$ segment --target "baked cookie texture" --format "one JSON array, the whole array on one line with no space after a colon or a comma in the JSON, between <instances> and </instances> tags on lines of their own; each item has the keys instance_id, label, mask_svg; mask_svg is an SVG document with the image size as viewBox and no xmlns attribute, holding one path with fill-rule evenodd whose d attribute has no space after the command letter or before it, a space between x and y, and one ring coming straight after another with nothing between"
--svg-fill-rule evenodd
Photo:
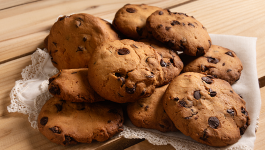
<instances>
[{"instance_id":1,"label":"baked cookie texture","mask_svg":"<svg viewBox=\"0 0 265 150\"><path fill-rule=\"evenodd\" d=\"M130 119L133 124L138 127L144 128L155 129L160 131L163 132L178 131L164 110L162 98L165 91L168 86L169 85L164 85L166 86L160 87L155 89L154 93L149 97L140 99L137 101L132 103L128 103L127 108L127 112Z\"/></svg>"},{"instance_id":2,"label":"baked cookie texture","mask_svg":"<svg viewBox=\"0 0 265 150\"><path fill-rule=\"evenodd\" d=\"M185 54L193 56L200 56L206 53L209 49L211 45L211 39L205 27L198 21L193 17L187 15L183 13L170 12L169 10L158 10L151 14L148 18L146 22L146 26L147 30L151 33L154 38L164 43L171 48L177 51L183 51Z\"/></svg>"},{"instance_id":3,"label":"baked cookie texture","mask_svg":"<svg viewBox=\"0 0 265 150\"><path fill-rule=\"evenodd\" d=\"M92 88L89 83L87 78L88 74L88 69L86 68L82 68L78 69L64 69L60 70L60 72L53 76L49 79L49 92L53 95L62 99L73 102L89 102L91 103L99 101L104 101L104 99L97 94Z\"/></svg>"},{"instance_id":4,"label":"baked cookie texture","mask_svg":"<svg viewBox=\"0 0 265 150\"><path fill-rule=\"evenodd\" d=\"M161 63L161 57L152 47L145 44L141 42L136 42L132 40L124 39L126 40L118 40L111 42L106 42L101 45L96 51L90 61L88 67L88 78L89 82L92 87L99 95L108 100L120 103L133 102L141 98L150 96L154 91L155 87L162 82L164 78Z\"/></svg>"},{"instance_id":5,"label":"baked cookie texture","mask_svg":"<svg viewBox=\"0 0 265 150\"><path fill-rule=\"evenodd\" d=\"M99 141L105 141L119 132L123 130L122 128L123 124L123 114L122 110L118 105L111 102L107 102L87 103L73 103L69 101L66 101L56 97L53 97L45 103L39 114L38 119L38 127L40 132L51 141L58 144L65 145L81 143L90 143L94 140Z\"/></svg>"},{"instance_id":6,"label":"baked cookie texture","mask_svg":"<svg viewBox=\"0 0 265 150\"><path fill-rule=\"evenodd\" d=\"M236 55L234 51L228 49L220 46L214 45L212 45L208 52L203 56L199 57L185 65L183 72L196 72L214 76L215 78L219 78L225 80L231 84L235 83L240 78L243 68L242 64L240 60Z\"/></svg>"},{"instance_id":7,"label":"baked cookie texture","mask_svg":"<svg viewBox=\"0 0 265 150\"><path fill-rule=\"evenodd\" d=\"M162 67L163 74L163 78L164 77L162 81L158 86L162 86L169 83L171 81L177 76L179 75L183 68L183 63L177 53L167 48L160 42L156 40L152 39L141 39L143 40L139 40L139 42L143 42L144 44L149 45L154 48L161 57L161 59L160 63Z\"/></svg>"},{"instance_id":8,"label":"baked cookie texture","mask_svg":"<svg viewBox=\"0 0 265 150\"><path fill-rule=\"evenodd\" d=\"M213 146L225 146L237 142L244 133L250 123L250 119L246 109L245 102L232 88L229 83L223 80L214 78L198 73L190 72L186 72L175 78L169 85L163 97L163 105L166 112L177 128L184 134L201 143Z\"/></svg>"},{"instance_id":9,"label":"baked cookie texture","mask_svg":"<svg viewBox=\"0 0 265 150\"><path fill-rule=\"evenodd\" d=\"M65 16L58 18L58 20L52 27L49 35L47 40L48 46L48 51L51 57L53 65L59 70L64 69L86 68L89 60L96 47L102 43L109 40L117 40L119 39L118 35L113 28L111 24L97 17L87 14L81 13L79 14L74 14L70 16Z\"/></svg>"},{"instance_id":10,"label":"baked cookie texture","mask_svg":"<svg viewBox=\"0 0 265 150\"><path fill-rule=\"evenodd\" d=\"M146 24L146 20L151 14L157 10L162 10L162 8L151 6L144 4L136 5L138 4L127 4L120 9L119 9L115 15L113 22L114 27L122 33L128 37L136 40L147 36L147 32L145 28Z\"/></svg>"}]
</instances>

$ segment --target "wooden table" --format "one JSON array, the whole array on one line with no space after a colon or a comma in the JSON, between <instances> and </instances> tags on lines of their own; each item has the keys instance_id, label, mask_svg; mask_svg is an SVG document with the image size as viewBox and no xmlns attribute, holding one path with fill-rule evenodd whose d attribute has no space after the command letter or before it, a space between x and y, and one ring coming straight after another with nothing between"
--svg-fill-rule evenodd
<instances>
[{"instance_id":1,"label":"wooden table","mask_svg":"<svg viewBox=\"0 0 265 150\"><path fill-rule=\"evenodd\" d=\"M48 35L50 27L58 16L63 14L80 13L80 12L92 14L99 17L112 20L117 10L127 3L144 3L168 9L178 12L184 12L195 17L207 28L209 33L235 35L253 37L258 37L257 44L257 69L260 86L260 90L263 102L260 114L260 122L255 143L255 150L261 150L265 149L265 99L265 66L263 62L265 59L265 30L264 26L265 22L265 0L232 0L213 1L211 0L111 0L74 0L70 1L66 0L0 0L0 94L0 149L49 149L53 148L58 149L78 148L87 149L125 149L129 150L142 149L174 149L170 146L154 146L143 140L130 140L122 138L118 138L101 143L97 142L90 144L81 144L73 146L65 147L60 146L53 143L48 140L36 130L31 127L26 115L15 113L8 113L6 107L11 104L9 94L16 81L21 79L21 70L31 63L30 55L35 51L37 47L43 48L43 39Z\"/></svg>"}]
</instances>

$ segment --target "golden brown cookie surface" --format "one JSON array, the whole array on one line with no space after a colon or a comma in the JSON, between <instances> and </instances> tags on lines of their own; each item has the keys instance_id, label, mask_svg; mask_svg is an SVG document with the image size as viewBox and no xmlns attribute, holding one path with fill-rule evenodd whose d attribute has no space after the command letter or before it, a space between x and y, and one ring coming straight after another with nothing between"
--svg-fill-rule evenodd
<instances>
[{"instance_id":1,"label":"golden brown cookie surface","mask_svg":"<svg viewBox=\"0 0 265 150\"><path fill-rule=\"evenodd\" d=\"M184 51L185 54L193 56L200 56L206 53L211 45L211 40L209 35L204 26L198 21L194 17L186 15L187 14L181 13L171 12L167 10L158 10L150 15L147 20L146 23L147 30L153 35L153 37L169 46L171 48L178 51Z\"/></svg>"},{"instance_id":2,"label":"golden brown cookie surface","mask_svg":"<svg viewBox=\"0 0 265 150\"><path fill-rule=\"evenodd\" d=\"M166 112L179 130L186 135L201 143L213 146L225 146L237 142L244 133L250 123L250 120L246 109L245 102L238 94L236 94L228 82L220 79L213 79L202 74L191 72L186 72L175 78L170 84L163 98L163 105Z\"/></svg>"},{"instance_id":3,"label":"golden brown cookie surface","mask_svg":"<svg viewBox=\"0 0 265 150\"><path fill-rule=\"evenodd\" d=\"M52 27L47 41L48 45L48 52L52 58L52 62L54 66L60 70L61 69L87 68L87 64L95 48L103 42L110 40L118 40L119 38L117 33L113 29L110 23L106 22L99 18L88 14L80 13L82 14L74 14L70 16L66 16L60 17L56 23Z\"/></svg>"},{"instance_id":4,"label":"golden brown cookie surface","mask_svg":"<svg viewBox=\"0 0 265 150\"><path fill-rule=\"evenodd\" d=\"M116 104L109 102L85 103L73 103L68 101L62 100L59 98L53 97L45 103L39 114L38 119L38 127L40 132L50 140L55 143L63 145L75 144L79 143L90 143L94 140L99 141L105 141L117 133L122 131L123 119L123 113L121 108Z\"/></svg>"}]
</instances>

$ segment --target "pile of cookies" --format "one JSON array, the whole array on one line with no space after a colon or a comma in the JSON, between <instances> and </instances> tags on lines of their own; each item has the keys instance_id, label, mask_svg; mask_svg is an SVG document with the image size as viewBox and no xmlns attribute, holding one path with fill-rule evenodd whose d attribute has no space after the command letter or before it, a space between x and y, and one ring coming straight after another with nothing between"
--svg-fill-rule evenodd
<instances>
[{"instance_id":1,"label":"pile of cookies","mask_svg":"<svg viewBox=\"0 0 265 150\"><path fill-rule=\"evenodd\" d=\"M160 8L143 4L139 5L127 4L117 12L112 24L100 18L84 13L60 17L51 28L50 33L44 41L50 55L53 65L61 71L49 79L49 91L54 97L47 101L40 113L38 119L39 131L50 140L58 144L65 145L80 143L90 143L94 140L104 141L122 131L124 117L128 117L134 125L138 127L154 129L163 132L179 131L201 143L213 146L225 146L237 142L244 133L250 123L244 100L230 86L239 79L243 68L240 60L232 50L212 44L211 39L205 27L192 16L167 10ZM127 112L128 116L123 116L123 111Z\"/></svg>"}]
</instances>

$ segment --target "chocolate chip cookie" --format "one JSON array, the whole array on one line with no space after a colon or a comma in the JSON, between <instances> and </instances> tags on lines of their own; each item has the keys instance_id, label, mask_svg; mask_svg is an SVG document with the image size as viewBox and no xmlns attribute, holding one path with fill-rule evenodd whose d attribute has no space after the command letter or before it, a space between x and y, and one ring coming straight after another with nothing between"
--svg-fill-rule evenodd
<instances>
[{"instance_id":1,"label":"chocolate chip cookie","mask_svg":"<svg viewBox=\"0 0 265 150\"><path fill-rule=\"evenodd\" d=\"M60 72L49 79L49 92L55 96L68 101L75 102L89 102L91 103L99 101L104 101L104 99L97 94L92 88L89 83L87 78L88 74L88 69L86 68L82 68L80 69L66 69L60 70Z\"/></svg>"},{"instance_id":2,"label":"chocolate chip cookie","mask_svg":"<svg viewBox=\"0 0 265 150\"><path fill-rule=\"evenodd\" d=\"M146 23L146 19L154 12L157 10L162 10L161 8L144 4L137 5L135 4L127 4L117 11L117 12L113 21L113 26L114 24L115 28L128 37L136 40L142 37L145 37L147 34L145 27Z\"/></svg>"},{"instance_id":3,"label":"chocolate chip cookie","mask_svg":"<svg viewBox=\"0 0 265 150\"><path fill-rule=\"evenodd\" d=\"M38 119L38 127L40 132L46 137L53 142L58 144L65 145L81 143L90 143L94 140L99 141L105 141L119 132L122 131L123 119L123 114L122 110L118 105L111 102L107 102L87 103L75 103L63 100L57 97L53 97L45 103L39 114Z\"/></svg>"},{"instance_id":4,"label":"chocolate chip cookie","mask_svg":"<svg viewBox=\"0 0 265 150\"><path fill-rule=\"evenodd\" d=\"M164 110L162 100L162 98L166 89L168 85L158 88L156 88L154 93L149 97L140 99L138 101L131 103L127 104L127 109L128 115L131 121L135 126L145 128L154 129L158 130L162 132L177 131L177 130L173 123L168 116Z\"/></svg>"},{"instance_id":5,"label":"chocolate chip cookie","mask_svg":"<svg viewBox=\"0 0 265 150\"><path fill-rule=\"evenodd\" d=\"M193 56L200 56L206 53L211 45L211 40L209 35L204 26L192 16L189 16L183 13L170 12L169 10L158 10L150 15L147 20L146 23L147 30L152 34L154 38L164 43L171 48L177 51L183 51L185 54Z\"/></svg>"},{"instance_id":6,"label":"chocolate chip cookie","mask_svg":"<svg viewBox=\"0 0 265 150\"><path fill-rule=\"evenodd\" d=\"M244 133L250 123L250 121L244 100L234 91L229 83L220 79L210 78L213 76L208 76L198 73L190 72L186 72L175 78L169 85L163 98L163 105L166 112L177 128L184 134L201 143L213 146L225 146L237 142Z\"/></svg>"},{"instance_id":7,"label":"chocolate chip cookie","mask_svg":"<svg viewBox=\"0 0 265 150\"><path fill-rule=\"evenodd\" d=\"M54 66L60 70L61 69L87 68L88 62L95 48L103 42L110 40L115 40L119 39L118 34L114 30L111 24L97 17L87 14L82 13L80 14L74 14L70 16L66 16L60 17L56 23L52 26L47 42L49 55L52 57L52 62Z\"/></svg>"},{"instance_id":8,"label":"chocolate chip cookie","mask_svg":"<svg viewBox=\"0 0 265 150\"><path fill-rule=\"evenodd\" d=\"M192 72L205 73L205 74L214 76L215 78L219 78L225 80L231 84L235 83L240 78L241 72L243 68L242 64L240 60L236 55L234 51L228 49L220 46L214 45L212 45L208 52L203 56L197 58L190 62L184 67L183 72Z\"/></svg>"},{"instance_id":9,"label":"chocolate chip cookie","mask_svg":"<svg viewBox=\"0 0 265 150\"><path fill-rule=\"evenodd\" d=\"M147 44L145 45L149 45L154 48L161 57L161 61L160 62L162 67L163 75L164 78L160 84L157 85L160 86L167 84L177 76L178 76L183 68L183 64L181 60L177 54L171 50L167 48L160 42L156 40L152 39L143 39L138 41Z\"/></svg>"},{"instance_id":10,"label":"chocolate chip cookie","mask_svg":"<svg viewBox=\"0 0 265 150\"><path fill-rule=\"evenodd\" d=\"M150 96L154 91L156 85L161 84L164 78L163 75L164 75L161 64L161 57L152 47L145 44L141 42L136 42L132 40L124 39L126 40L118 40L111 42L106 42L101 45L95 52L89 63L88 68L88 78L89 82L92 87L99 95L108 100L120 103L133 102L141 98Z\"/></svg>"}]
</instances>

